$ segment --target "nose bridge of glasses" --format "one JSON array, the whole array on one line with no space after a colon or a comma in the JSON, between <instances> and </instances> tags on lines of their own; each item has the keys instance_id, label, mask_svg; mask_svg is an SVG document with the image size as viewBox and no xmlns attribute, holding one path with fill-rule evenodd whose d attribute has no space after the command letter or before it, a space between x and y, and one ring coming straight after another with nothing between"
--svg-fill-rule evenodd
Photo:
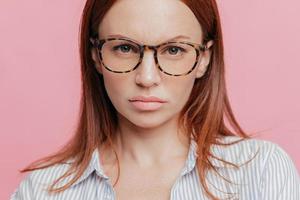
<instances>
[{"instance_id":1,"label":"nose bridge of glasses","mask_svg":"<svg viewBox=\"0 0 300 200\"><path fill-rule=\"evenodd\" d=\"M144 51L147 50L153 50L153 51L156 55L156 52L157 46L149 45L143 45L142 47Z\"/></svg>"},{"instance_id":2,"label":"nose bridge of glasses","mask_svg":"<svg viewBox=\"0 0 300 200\"><path fill-rule=\"evenodd\" d=\"M142 52L141 52L142 54L140 62L140 66L142 63L142 65L146 63L148 63L145 65L152 65L154 64L156 69L158 63L157 56L157 52L156 48L159 46L146 45L143 45L142 48ZM150 53L149 57L145 59L145 54L146 50L152 50L153 52L153 57L151 51L148 53Z\"/></svg>"},{"instance_id":3,"label":"nose bridge of glasses","mask_svg":"<svg viewBox=\"0 0 300 200\"><path fill-rule=\"evenodd\" d=\"M142 56L143 58L146 51L147 50L152 50L153 52L154 59L156 64L157 64L157 57L156 59L157 55L157 47L159 46L147 45L143 45L142 48Z\"/></svg>"}]
</instances>

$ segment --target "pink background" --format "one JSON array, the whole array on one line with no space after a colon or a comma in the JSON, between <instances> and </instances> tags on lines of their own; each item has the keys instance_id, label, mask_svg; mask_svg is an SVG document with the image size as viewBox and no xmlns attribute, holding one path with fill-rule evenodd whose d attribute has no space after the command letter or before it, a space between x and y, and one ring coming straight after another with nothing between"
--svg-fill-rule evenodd
<instances>
[{"instance_id":1,"label":"pink background","mask_svg":"<svg viewBox=\"0 0 300 200\"><path fill-rule=\"evenodd\" d=\"M32 0L28 1L12 0L0 0L0 102L0 132L1 136L0 145L0 182L1 190L0 199L7 199L24 176L17 171L32 161L56 150L65 143L74 130L78 110L80 89L80 76L78 50L78 35L80 15L84 4L84 0ZM229 0L225 1L219 0L220 11L222 19L224 36L228 87L233 109L242 127L251 132L260 132L260 138L267 139L277 143L288 152L299 170L300 166L299 146L300 134L300 79L300 31L299 14L300 4L298 0Z\"/></svg>"}]
</instances>

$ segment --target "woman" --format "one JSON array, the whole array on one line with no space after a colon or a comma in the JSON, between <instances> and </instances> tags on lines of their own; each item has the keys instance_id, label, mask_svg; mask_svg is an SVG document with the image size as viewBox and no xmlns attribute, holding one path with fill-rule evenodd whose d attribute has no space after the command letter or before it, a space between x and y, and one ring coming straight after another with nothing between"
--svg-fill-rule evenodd
<instances>
[{"instance_id":1,"label":"woman","mask_svg":"<svg viewBox=\"0 0 300 200\"><path fill-rule=\"evenodd\" d=\"M36 161L21 172L32 171L21 183L10 199L69 199L76 200L89 199L148 200L165 199L179 200L210 199L278 199L293 200L300 199L299 184L299 177L293 163L287 154L278 146L272 143L250 138L240 127L234 117L228 101L225 84L222 35L219 16L215 0L187 0L183 1L171 0L124 0L120 1L106 0L87 0L82 17L81 32L82 89L81 114L76 134L70 142L56 154ZM225 123L226 117L233 131Z\"/></svg>"}]
</instances>

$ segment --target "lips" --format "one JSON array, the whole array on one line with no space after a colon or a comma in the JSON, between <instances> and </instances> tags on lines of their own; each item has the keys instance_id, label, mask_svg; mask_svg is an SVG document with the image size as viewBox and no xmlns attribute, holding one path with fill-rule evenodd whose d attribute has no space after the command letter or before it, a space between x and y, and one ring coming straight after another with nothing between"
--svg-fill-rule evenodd
<instances>
[{"instance_id":1,"label":"lips","mask_svg":"<svg viewBox=\"0 0 300 200\"><path fill-rule=\"evenodd\" d=\"M144 97L146 96L137 96L135 97L134 97L128 100L130 101L133 102L131 101L135 101L150 102L155 102L164 103L167 101L154 96Z\"/></svg>"},{"instance_id":2,"label":"lips","mask_svg":"<svg viewBox=\"0 0 300 200\"><path fill-rule=\"evenodd\" d=\"M131 104L132 104L135 109L142 111L151 111L158 110L163 104L167 102L167 101L154 96L144 97L146 96L137 96L130 99L129 100Z\"/></svg>"}]
</instances>

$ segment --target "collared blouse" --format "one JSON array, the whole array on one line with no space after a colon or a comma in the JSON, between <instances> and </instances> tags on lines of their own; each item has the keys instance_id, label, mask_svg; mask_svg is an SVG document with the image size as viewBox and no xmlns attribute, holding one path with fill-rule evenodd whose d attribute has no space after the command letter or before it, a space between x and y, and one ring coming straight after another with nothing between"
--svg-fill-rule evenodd
<instances>
[{"instance_id":1,"label":"collared blouse","mask_svg":"<svg viewBox=\"0 0 300 200\"><path fill-rule=\"evenodd\" d=\"M241 166L238 169L230 165L225 166L223 162L213 158L209 161L217 168L217 173L212 170L208 172L206 178L210 191L215 195L221 199L229 198L237 200L300 200L300 184L299 175L295 166L292 160L289 156L281 147L274 143L267 141L256 139L248 139L229 146L212 145L212 152L215 156ZM80 178L66 190L60 193L54 194L48 194L46 189L52 182L63 174L69 168L70 163L59 164L43 169L36 170L28 173L15 190L11 196L10 200L116 200L115 193L108 176L104 172L99 158L99 151L95 149L89 164ZM202 187L199 178L196 164L197 152L196 154L197 143L191 139L188 155L185 164L170 191L170 200L208 200ZM232 142L241 138L234 136L225 136L223 142ZM67 183L73 177L67 177L56 186L61 186Z\"/></svg>"}]
</instances>

